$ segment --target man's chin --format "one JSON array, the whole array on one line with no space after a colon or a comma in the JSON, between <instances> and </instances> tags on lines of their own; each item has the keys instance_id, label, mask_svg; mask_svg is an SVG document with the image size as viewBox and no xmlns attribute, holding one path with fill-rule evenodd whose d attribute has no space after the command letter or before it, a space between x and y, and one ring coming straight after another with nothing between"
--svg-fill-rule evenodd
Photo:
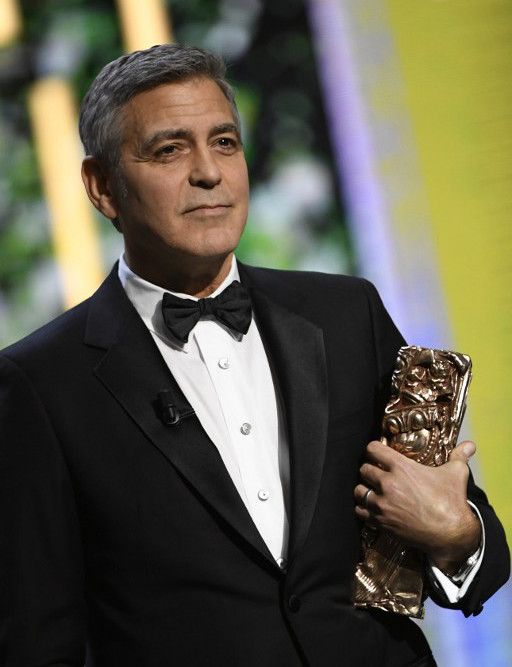
<instances>
[{"instance_id":1,"label":"man's chin","mask_svg":"<svg viewBox=\"0 0 512 667\"><path fill-rule=\"evenodd\" d=\"M210 247L194 253L189 256L189 261L198 264L196 265L212 263L222 263L230 258L233 254L236 248L230 247L228 248L220 248Z\"/></svg>"},{"instance_id":2,"label":"man's chin","mask_svg":"<svg viewBox=\"0 0 512 667\"><path fill-rule=\"evenodd\" d=\"M241 233L233 233L233 230L228 230L223 229L219 230L213 230L209 233L204 234L201 238L197 239L197 243L193 244L190 248L191 252L191 256L195 257L198 261L210 259L222 259L227 257L235 251L240 241Z\"/></svg>"}]
</instances>

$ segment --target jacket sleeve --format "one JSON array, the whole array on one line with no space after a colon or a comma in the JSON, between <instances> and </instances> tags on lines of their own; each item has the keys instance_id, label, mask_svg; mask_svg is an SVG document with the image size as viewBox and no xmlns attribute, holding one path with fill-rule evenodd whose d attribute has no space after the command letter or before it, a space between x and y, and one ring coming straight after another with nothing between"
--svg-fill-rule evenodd
<instances>
[{"instance_id":1,"label":"jacket sleeve","mask_svg":"<svg viewBox=\"0 0 512 667\"><path fill-rule=\"evenodd\" d=\"M510 577L510 555L503 528L485 494L475 483L470 472L467 491L468 499L473 502L480 512L485 527L486 543L483 559L479 570L464 596L457 603L450 603L446 595L436 583L434 577L429 574L427 578L427 593L435 603L443 607L462 610L465 616L476 615L482 611L484 602L492 596ZM378 414L382 414L389 395L391 377L399 347L406 344L389 316L374 286L365 280L372 321L376 360L379 377L378 400Z\"/></svg>"},{"instance_id":2,"label":"jacket sleeve","mask_svg":"<svg viewBox=\"0 0 512 667\"><path fill-rule=\"evenodd\" d=\"M483 521L485 532L485 548L481 565L475 577L464 596L456 603L450 603L445 595L436 584L432 577L428 577L428 595L439 605L446 608L461 609L465 616L478 615L483 609L484 602L492 596L508 579L510 575L510 554L503 528L487 498L486 494L475 484L472 473L470 472L467 495L469 500L478 508Z\"/></svg>"},{"instance_id":3,"label":"jacket sleeve","mask_svg":"<svg viewBox=\"0 0 512 667\"><path fill-rule=\"evenodd\" d=\"M4 667L83 667L85 660L86 626L86 608L84 596L82 548L75 499L69 473L55 434L42 403L25 374L16 364L4 356L0 356L0 664Z\"/></svg>"}]
</instances>

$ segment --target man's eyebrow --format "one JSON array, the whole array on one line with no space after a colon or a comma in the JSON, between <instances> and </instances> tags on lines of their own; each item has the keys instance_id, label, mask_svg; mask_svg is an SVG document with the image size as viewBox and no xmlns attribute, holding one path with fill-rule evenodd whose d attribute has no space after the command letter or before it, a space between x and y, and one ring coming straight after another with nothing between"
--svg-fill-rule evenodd
<instances>
[{"instance_id":1,"label":"man's eyebrow","mask_svg":"<svg viewBox=\"0 0 512 667\"><path fill-rule=\"evenodd\" d=\"M228 122L214 127L209 131L209 137L210 137L225 133L234 133L240 141L240 133L235 123Z\"/></svg>"},{"instance_id":2,"label":"man's eyebrow","mask_svg":"<svg viewBox=\"0 0 512 667\"><path fill-rule=\"evenodd\" d=\"M163 140L184 139L192 139L192 134L188 129L178 128L174 129L170 128L169 129L161 130L156 132L143 142L142 147L143 151L146 151L159 142Z\"/></svg>"}]
</instances>

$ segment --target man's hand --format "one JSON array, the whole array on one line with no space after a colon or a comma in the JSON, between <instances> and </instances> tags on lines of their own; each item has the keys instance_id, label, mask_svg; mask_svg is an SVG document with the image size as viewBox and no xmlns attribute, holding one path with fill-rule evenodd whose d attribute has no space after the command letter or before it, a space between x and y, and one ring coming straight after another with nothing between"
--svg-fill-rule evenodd
<instances>
[{"instance_id":1,"label":"man's hand","mask_svg":"<svg viewBox=\"0 0 512 667\"><path fill-rule=\"evenodd\" d=\"M467 484L469 473L467 462L476 450L475 443L468 441L462 442L453 449L447 463L438 467L425 466L399 453L378 441L371 441L367 447L368 460L361 466L360 471L363 483L355 486L356 514L371 526L388 530L404 542L421 550L429 556L433 564L448 575L455 573L459 567L479 546L481 535L481 524L467 503Z\"/></svg>"}]
</instances>

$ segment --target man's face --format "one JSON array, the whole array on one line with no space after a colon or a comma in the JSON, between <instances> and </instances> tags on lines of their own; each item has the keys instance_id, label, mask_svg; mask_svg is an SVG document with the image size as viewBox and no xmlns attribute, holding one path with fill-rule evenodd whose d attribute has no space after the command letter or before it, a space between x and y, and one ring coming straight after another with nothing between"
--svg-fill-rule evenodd
<instances>
[{"instance_id":1,"label":"man's face","mask_svg":"<svg viewBox=\"0 0 512 667\"><path fill-rule=\"evenodd\" d=\"M189 263L202 259L226 257L238 244L248 213L248 179L246 162L229 103L216 83L208 78L198 78L164 85L135 95L124 107L121 119L123 129L119 170L120 177L114 187L116 206L128 258L135 270L153 262L166 261Z\"/></svg>"}]
</instances>

